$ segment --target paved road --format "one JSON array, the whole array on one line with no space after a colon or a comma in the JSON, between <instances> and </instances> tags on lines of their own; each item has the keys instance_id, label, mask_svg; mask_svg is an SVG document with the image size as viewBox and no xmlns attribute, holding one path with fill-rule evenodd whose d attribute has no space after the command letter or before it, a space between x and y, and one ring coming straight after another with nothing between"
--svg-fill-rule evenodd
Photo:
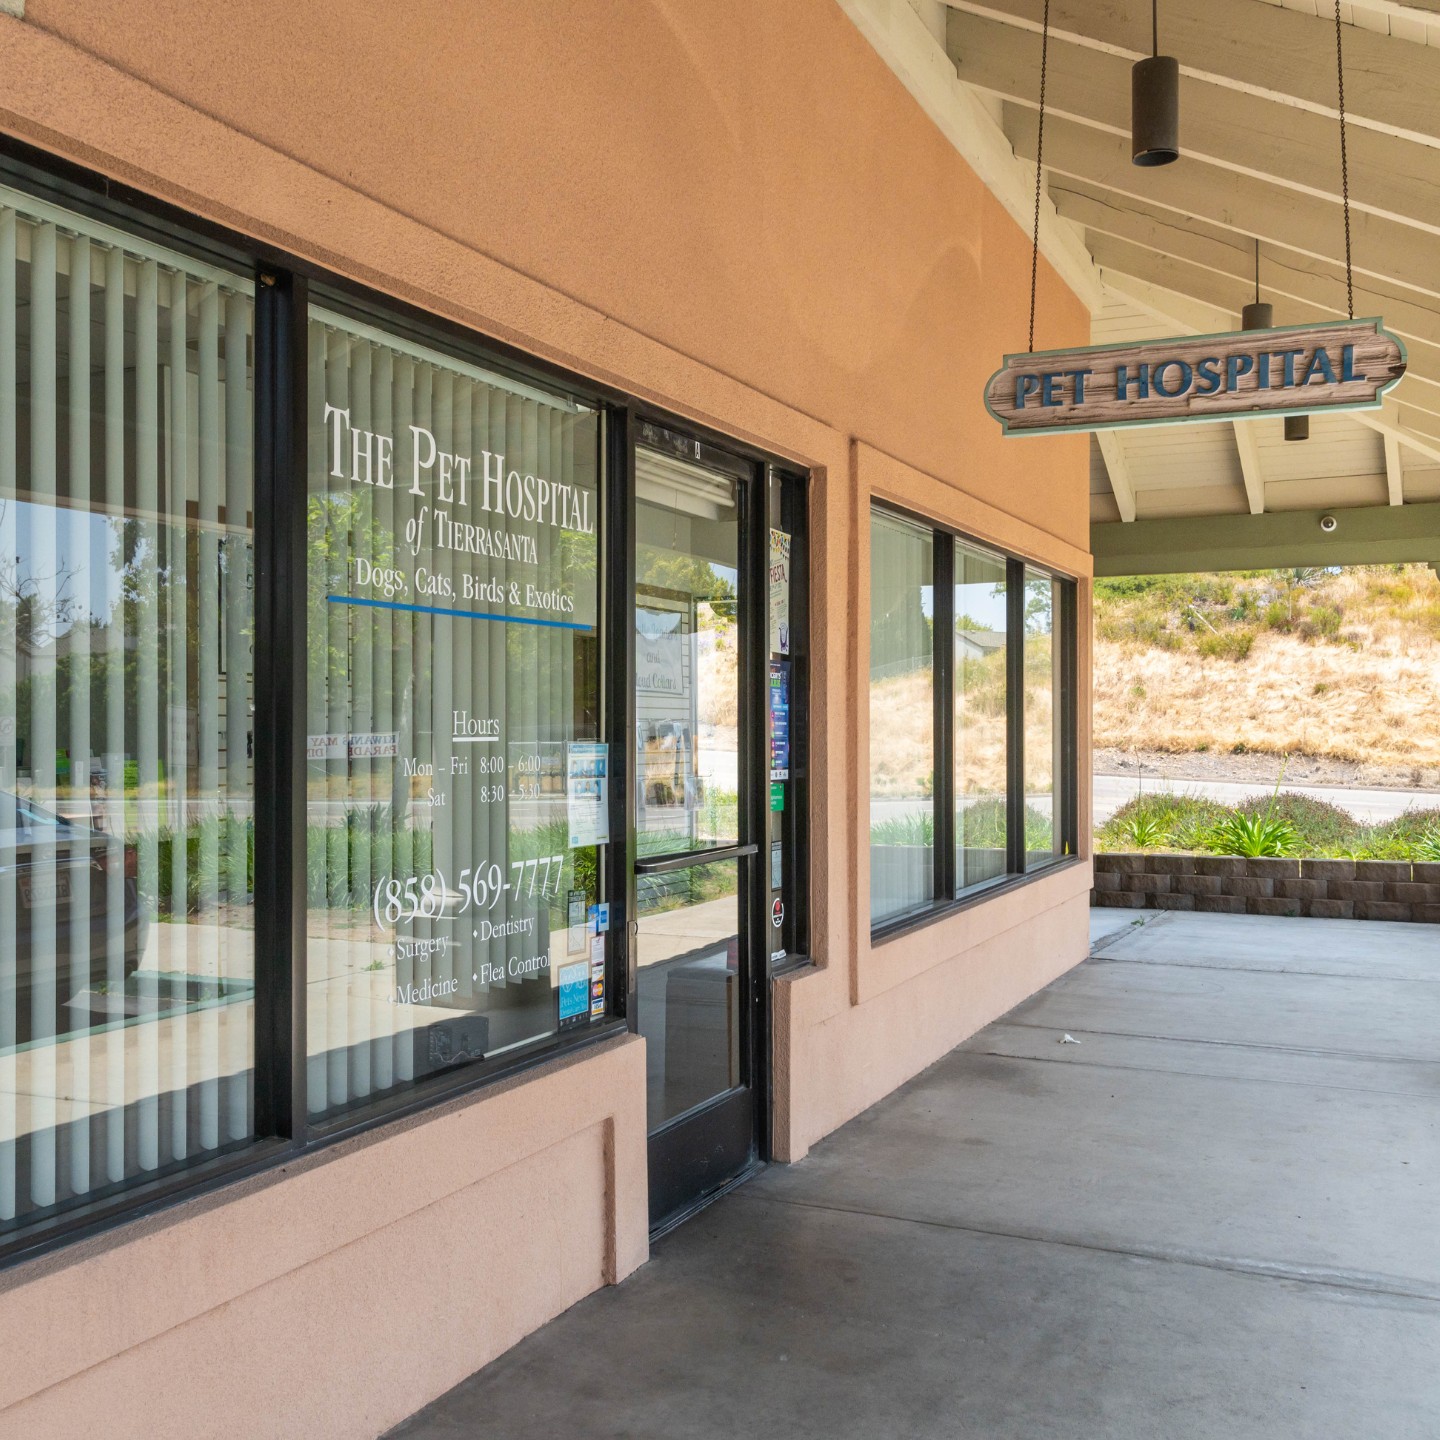
<instances>
[{"instance_id":1,"label":"paved road","mask_svg":"<svg viewBox=\"0 0 1440 1440\"><path fill-rule=\"evenodd\" d=\"M1143 787L1145 792L1167 791L1196 794L1227 803L1267 792L1274 788L1259 782L1222 782L1163 777L1146 774L1142 779L1133 775L1117 776L1096 774L1093 779L1095 823L1100 825ZM1342 807L1363 822L1372 823L1392 819L1411 808L1440 808L1440 792L1396 789L1372 789L1286 784L1283 789L1303 793Z\"/></svg>"},{"instance_id":2,"label":"paved road","mask_svg":"<svg viewBox=\"0 0 1440 1440\"><path fill-rule=\"evenodd\" d=\"M1440 1432L1440 1252L1433 1243L1440 1154L1435 1133L1440 977L1430 928L1418 924L1116 912L1098 915L1096 955L823 1142L800 1165L773 1167L656 1244L650 1263L619 1287L590 1297L393 1432L413 1440L552 1440L557 1435L655 1440L725 1440L749 1435L829 1440L1290 1440L1356 1436L1433 1440Z\"/></svg>"}]
</instances>

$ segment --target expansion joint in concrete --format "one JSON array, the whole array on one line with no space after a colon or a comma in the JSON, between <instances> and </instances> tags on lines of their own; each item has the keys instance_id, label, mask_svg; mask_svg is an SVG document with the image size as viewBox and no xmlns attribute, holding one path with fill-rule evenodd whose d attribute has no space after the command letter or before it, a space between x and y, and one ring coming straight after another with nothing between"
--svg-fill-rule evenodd
<instances>
[{"instance_id":1,"label":"expansion joint in concrete","mask_svg":"<svg viewBox=\"0 0 1440 1440\"><path fill-rule=\"evenodd\" d=\"M1407 1277L1310 1266L1245 1257L1216 1255L1177 1247L1135 1247L1111 1245L1050 1233L1030 1232L958 1223L954 1221L904 1215L867 1208L787 1199L773 1195L751 1195L739 1192L750 1203L787 1205L797 1208L867 1217L883 1222L918 1226L992 1238L1243 1275L1329 1289L1356 1292L1413 1302L1425 1307L1440 1306L1440 1287Z\"/></svg>"}]
</instances>

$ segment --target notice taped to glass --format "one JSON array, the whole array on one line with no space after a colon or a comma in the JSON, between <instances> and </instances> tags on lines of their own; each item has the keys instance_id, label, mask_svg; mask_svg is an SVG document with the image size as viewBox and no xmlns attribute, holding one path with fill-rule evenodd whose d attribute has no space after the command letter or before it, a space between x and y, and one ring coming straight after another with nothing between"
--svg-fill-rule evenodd
<instances>
[{"instance_id":1,"label":"notice taped to glass","mask_svg":"<svg viewBox=\"0 0 1440 1440\"><path fill-rule=\"evenodd\" d=\"M770 653L788 655L790 651L790 570L792 537L786 532L772 528L769 533L769 597Z\"/></svg>"},{"instance_id":2,"label":"notice taped to glass","mask_svg":"<svg viewBox=\"0 0 1440 1440\"><path fill-rule=\"evenodd\" d=\"M789 777L790 742L789 723L789 662L771 660L769 674L770 746L770 771L772 780L783 780Z\"/></svg>"},{"instance_id":3,"label":"notice taped to glass","mask_svg":"<svg viewBox=\"0 0 1440 1440\"><path fill-rule=\"evenodd\" d=\"M572 847L607 843L609 838L608 745L592 743L573 743L568 747L566 761L566 784L569 843Z\"/></svg>"}]
</instances>

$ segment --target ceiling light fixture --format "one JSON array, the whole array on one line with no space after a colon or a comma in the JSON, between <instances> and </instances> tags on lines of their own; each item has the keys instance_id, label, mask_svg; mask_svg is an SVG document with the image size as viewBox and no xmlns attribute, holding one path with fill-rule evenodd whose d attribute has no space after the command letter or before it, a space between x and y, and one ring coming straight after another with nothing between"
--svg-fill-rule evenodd
<instances>
[{"instance_id":1,"label":"ceiling light fixture","mask_svg":"<svg viewBox=\"0 0 1440 1440\"><path fill-rule=\"evenodd\" d=\"M1132 161L1138 166L1151 167L1173 163L1179 156L1179 66L1175 57L1160 55L1158 47L1158 0L1152 0L1152 56L1136 62L1132 69Z\"/></svg>"},{"instance_id":2,"label":"ceiling light fixture","mask_svg":"<svg viewBox=\"0 0 1440 1440\"><path fill-rule=\"evenodd\" d=\"M1273 328L1273 306L1269 303L1260 301L1259 267L1260 263L1260 243L1257 237L1254 243L1254 300L1243 307L1242 314L1242 329L1247 331Z\"/></svg>"}]
</instances>

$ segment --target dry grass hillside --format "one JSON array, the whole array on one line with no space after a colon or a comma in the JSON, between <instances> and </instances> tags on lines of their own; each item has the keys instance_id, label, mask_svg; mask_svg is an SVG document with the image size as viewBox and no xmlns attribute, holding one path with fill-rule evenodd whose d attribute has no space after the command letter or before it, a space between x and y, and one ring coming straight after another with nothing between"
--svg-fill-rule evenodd
<instances>
[{"instance_id":1,"label":"dry grass hillside","mask_svg":"<svg viewBox=\"0 0 1440 1440\"><path fill-rule=\"evenodd\" d=\"M1426 566L1386 566L1337 571L1279 571L1240 575L1142 577L1097 581L1095 609L1095 747L1101 750L1196 756L1286 755L1347 763L1370 775L1385 771L1386 783L1440 784L1440 579Z\"/></svg>"},{"instance_id":2,"label":"dry grass hillside","mask_svg":"<svg viewBox=\"0 0 1440 1440\"><path fill-rule=\"evenodd\" d=\"M872 680L870 688L870 794L886 798L927 797L933 792L933 692L931 671L924 669ZM1002 649L979 659L961 661L957 681L955 736L958 792L964 796L1004 794L1006 781L1005 655ZM1026 789L1032 795L1049 791L1051 780L1053 694L1050 673L1051 651L1048 637L1031 635L1026 645Z\"/></svg>"}]
</instances>

